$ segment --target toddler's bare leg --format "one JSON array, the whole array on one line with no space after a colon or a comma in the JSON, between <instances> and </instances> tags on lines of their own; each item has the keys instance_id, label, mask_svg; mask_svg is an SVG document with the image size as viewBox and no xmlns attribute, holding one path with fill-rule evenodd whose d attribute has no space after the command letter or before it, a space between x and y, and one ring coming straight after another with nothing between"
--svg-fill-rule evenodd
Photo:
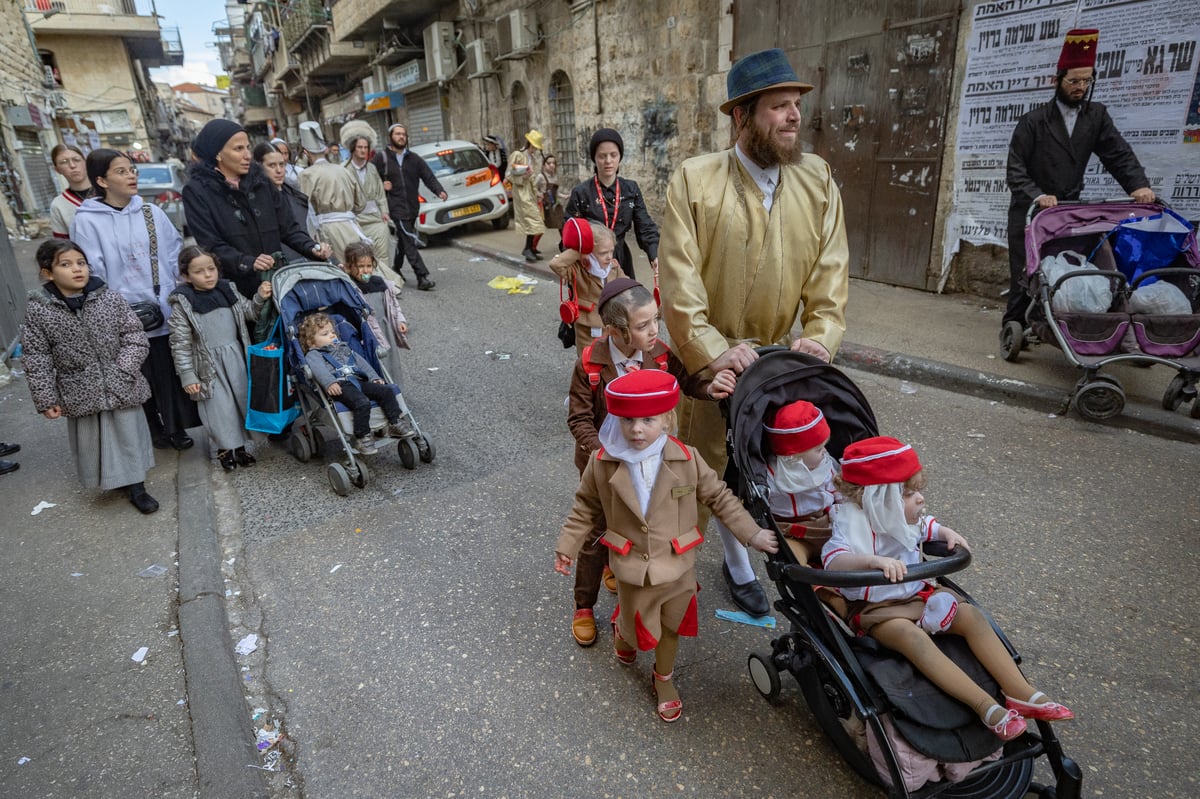
<instances>
[{"instance_id":1,"label":"toddler's bare leg","mask_svg":"<svg viewBox=\"0 0 1200 799\"><path fill-rule=\"evenodd\" d=\"M903 655L924 675L950 695L972 708L981 718L985 718L990 708L996 704L996 700L980 687L938 648L930 636L909 619L897 618L882 622L872 627L869 634L886 647Z\"/></svg>"},{"instance_id":2,"label":"toddler's bare leg","mask_svg":"<svg viewBox=\"0 0 1200 799\"><path fill-rule=\"evenodd\" d=\"M978 608L960 601L958 612L948 631L965 638L974 655L999 684L1005 695L1023 701L1028 701L1036 691L1026 680L982 612Z\"/></svg>"}]
</instances>

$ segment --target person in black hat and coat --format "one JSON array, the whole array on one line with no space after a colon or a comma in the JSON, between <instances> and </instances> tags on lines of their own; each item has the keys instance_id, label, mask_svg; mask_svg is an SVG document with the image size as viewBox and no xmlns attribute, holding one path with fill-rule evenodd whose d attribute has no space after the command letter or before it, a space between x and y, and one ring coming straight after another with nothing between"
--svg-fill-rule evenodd
<instances>
[{"instance_id":1,"label":"person in black hat and coat","mask_svg":"<svg viewBox=\"0 0 1200 799\"><path fill-rule=\"evenodd\" d=\"M625 241L625 235L632 227L639 247L645 252L653 271L657 276L659 230L647 211L644 199L637 183L617 176L624 149L623 140L618 132L610 128L601 128L594 133L589 144L589 156L594 165L594 178L579 183L572 191L565 209L565 218L576 217L598 222L613 231L617 241L616 256L626 275L635 279L631 250Z\"/></svg>"},{"instance_id":2,"label":"person in black hat and coat","mask_svg":"<svg viewBox=\"0 0 1200 799\"><path fill-rule=\"evenodd\" d=\"M253 297L262 281L261 273L275 266L273 255L286 243L296 251L318 259L328 258L332 253L328 245L315 242L293 216L286 199L271 183L261 166L253 160L248 136L238 124L224 119L214 119L205 125L191 146L198 160L190 169L189 180L182 192L188 224L197 244L215 255L223 277L232 280L244 297Z\"/></svg>"}]
</instances>

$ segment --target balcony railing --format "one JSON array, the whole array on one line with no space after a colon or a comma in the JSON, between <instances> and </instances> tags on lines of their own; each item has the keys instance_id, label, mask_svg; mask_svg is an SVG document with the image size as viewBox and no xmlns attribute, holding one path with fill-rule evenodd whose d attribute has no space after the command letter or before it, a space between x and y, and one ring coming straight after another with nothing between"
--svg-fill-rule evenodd
<instances>
[{"instance_id":1,"label":"balcony railing","mask_svg":"<svg viewBox=\"0 0 1200 799\"><path fill-rule=\"evenodd\" d=\"M161 35L164 66L172 65L179 66L183 64L184 52L179 28L161 28Z\"/></svg>"},{"instance_id":2,"label":"balcony railing","mask_svg":"<svg viewBox=\"0 0 1200 799\"><path fill-rule=\"evenodd\" d=\"M57 13L107 15L154 16L156 12L154 0L24 0L25 11L51 16Z\"/></svg>"},{"instance_id":3,"label":"balcony railing","mask_svg":"<svg viewBox=\"0 0 1200 799\"><path fill-rule=\"evenodd\" d=\"M294 49L300 45L310 32L327 27L330 23L330 17L321 0L296 0L284 12L285 16L282 22L283 35L290 47Z\"/></svg>"}]
</instances>

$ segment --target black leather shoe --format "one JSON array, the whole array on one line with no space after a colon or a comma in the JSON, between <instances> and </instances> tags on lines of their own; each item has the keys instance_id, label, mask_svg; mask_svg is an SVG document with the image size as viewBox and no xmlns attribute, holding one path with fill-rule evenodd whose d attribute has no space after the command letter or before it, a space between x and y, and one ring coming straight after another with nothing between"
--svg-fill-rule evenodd
<instances>
[{"instance_id":1,"label":"black leather shoe","mask_svg":"<svg viewBox=\"0 0 1200 799\"><path fill-rule=\"evenodd\" d=\"M180 451L190 448L194 445L194 440L190 437L183 433L178 433L169 436L169 439L171 446Z\"/></svg>"},{"instance_id":2,"label":"black leather shoe","mask_svg":"<svg viewBox=\"0 0 1200 799\"><path fill-rule=\"evenodd\" d=\"M159 508L159 503L150 495L145 490L141 483L130 488L129 493L129 500L141 513L147 515L156 512Z\"/></svg>"},{"instance_id":3,"label":"black leather shoe","mask_svg":"<svg viewBox=\"0 0 1200 799\"><path fill-rule=\"evenodd\" d=\"M426 277L418 280L417 289L423 291L429 291L434 289L436 285L434 281Z\"/></svg>"},{"instance_id":4,"label":"black leather shoe","mask_svg":"<svg viewBox=\"0 0 1200 799\"><path fill-rule=\"evenodd\" d=\"M734 604L751 616L764 616L770 612L770 605L766 593L757 579L743 584L734 583L727 566L723 562L722 573Z\"/></svg>"},{"instance_id":5,"label":"black leather shoe","mask_svg":"<svg viewBox=\"0 0 1200 799\"><path fill-rule=\"evenodd\" d=\"M2 458L19 452L21 448L19 444L11 444L0 442L0 458Z\"/></svg>"},{"instance_id":6,"label":"black leather shoe","mask_svg":"<svg viewBox=\"0 0 1200 799\"><path fill-rule=\"evenodd\" d=\"M523 256L526 262L530 262L531 263L537 261L538 259L535 253L530 249L526 248L522 253Z\"/></svg>"},{"instance_id":7,"label":"black leather shoe","mask_svg":"<svg viewBox=\"0 0 1200 799\"><path fill-rule=\"evenodd\" d=\"M15 471L19 468L20 464L14 461L0 460L0 475L6 474Z\"/></svg>"}]
</instances>

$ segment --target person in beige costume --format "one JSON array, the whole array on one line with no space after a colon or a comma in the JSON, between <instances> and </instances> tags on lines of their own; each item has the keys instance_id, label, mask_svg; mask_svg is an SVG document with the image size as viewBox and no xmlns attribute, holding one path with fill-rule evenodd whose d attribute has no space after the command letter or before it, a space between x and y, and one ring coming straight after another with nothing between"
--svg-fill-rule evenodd
<instances>
[{"instance_id":1,"label":"person in beige costume","mask_svg":"<svg viewBox=\"0 0 1200 799\"><path fill-rule=\"evenodd\" d=\"M376 132L363 120L354 120L345 124L340 131L340 143L351 154L344 166L357 180L363 192L365 204L362 212L358 214L356 220L359 226L369 239L375 256L375 264L384 279L392 281L398 286L403 285L403 279L391 269L392 241L387 219L387 200L382 178L369 160L377 142Z\"/></svg>"},{"instance_id":2,"label":"person in beige costume","mask_svg":"<svg viewBox=\"0 0 1200 799\"><path fill-rule=\"evenodd\" d=\"M734 148L685 160L669 182L659 257L664 319L674 348L690 373L731 368L738 374L757 358L755 347L780 343L828 362L842 341L848 286L848 253L841 198L827 162L812 154L803 154L799 137L801 96L813 87L799 81L781 49L749 54L734 65L728 76L728 99L719 109L731 117L736 140ZM680 411L680 437L697 448L720 474L726 465L725 426L716 405L684 399ZM741 543L722 528L725 557L724 575L735 603L750 614L763 615L770 607ZM798 318L804 329L794 342L789 333Z\"/></svg>"},{"instance_id":3,"label":"person in beige costume","mask_svg":"<svg viewBox=\"0 0 1200 799\"><path fill-rule=\"evenodd\" d=\"M347 245L356 241L372 242L357 222L357 217L364 210L366 202L362 188L356 178L345 169L328 161L325 156L327 147L316 122L305 122L300 125L301 145L308 155L311 164L300 175L301 191L308 196L310 212L318 241L329 244L335 260L340 263Z\"/></svg>"}]
</instances>

